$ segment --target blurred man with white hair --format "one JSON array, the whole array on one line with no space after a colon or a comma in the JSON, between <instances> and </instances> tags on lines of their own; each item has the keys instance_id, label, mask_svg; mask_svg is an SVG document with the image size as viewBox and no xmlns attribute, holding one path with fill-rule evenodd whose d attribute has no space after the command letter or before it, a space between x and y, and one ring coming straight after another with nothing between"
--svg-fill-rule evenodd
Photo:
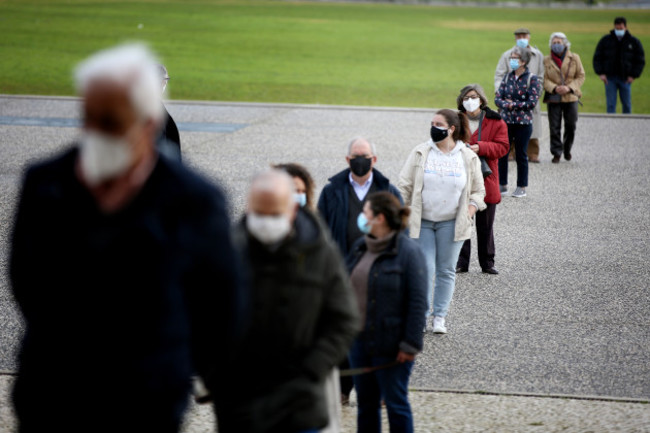
<instances>
[{"instance_id":1,"label":"blurred man with white hair","mask_svg":"<svg viewBox=\"0 0 650 433\"><path fill-rule=\"evenodd\" d=\"M177 432L187 403L191 375L197 373L207 381L217 367L224 348L229 347L237 305L239 267L229 234L229 221L225 200L220 190L176 162L158 155L154 142L163 114L157 61L143 45L124 45L98 53L81 63L76 70L76 83L83 100L83 130L78 144L49 160L30 166L26 172L13 231L10 272L13 294L25 318L25 333L19 358L20 368L12 397L22 432L64 431L127 432L134 431Z\"/></svg>"}]
</instances>

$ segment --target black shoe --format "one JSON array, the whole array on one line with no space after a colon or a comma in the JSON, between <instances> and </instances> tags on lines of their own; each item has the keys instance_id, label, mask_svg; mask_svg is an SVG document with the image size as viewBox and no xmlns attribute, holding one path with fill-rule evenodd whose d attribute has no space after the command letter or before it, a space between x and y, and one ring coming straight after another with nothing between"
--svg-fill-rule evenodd
<instances>
[{"instance_id":1,"label":"black shoe","mask_svg":"<svg viewBox=\"0 0 650 433\"><path fill-rule=\"evenodd\" d=\"M460 267L460 266L456 268L456 273L466 273L468 272L468 268L466 267Z\"/></svg>"},{"instance_id":2,"label":"black shoe","mask_svg":"<svg viewBox=\"0 0 650 433\"><path fill-rule=\"evenodd\" d=\"M560 156L558 155L554 155L553 160L552 158L552 163L555 163L556 164L560 162Z\"/></svg>"},{"instance_id":3,"label":"black shoe","mask_svg":"<svg viewBox=\"0 0 650 433\"><path fill-rule=\"evenodd\" d=\"M565 155L564 156L566 161L571 161L572 157L573 156L569 153L565 153Z\"/></svg>"},{"instance_id":4,"label":"black shoe","mask_svg":"<svg viewBox=\"0 0 650 433\"><path fill-rule=\"evenodd\" d=\"M497 268L492 267L490 268L483 268L482 271L483 273L495 275L499 274L499 272L495 269Z\"/></svg>"}]
</instances>

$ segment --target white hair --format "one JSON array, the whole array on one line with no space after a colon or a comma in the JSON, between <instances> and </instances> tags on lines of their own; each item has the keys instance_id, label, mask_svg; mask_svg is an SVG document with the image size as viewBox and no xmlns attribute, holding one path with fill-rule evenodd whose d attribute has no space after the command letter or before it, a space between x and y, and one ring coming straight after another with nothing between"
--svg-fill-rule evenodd
<instances>
[{"instance_id":1,"label":"white hair","mask_svg":"<svg viewBox=\"0 0 650 433\"><path fill-rule=\"evenodd\" d=\"M149 119L160 121L163 115L163 107L160 89L160 75L158 69L159 62L148 48L143 43L133 43L110 48L96 53L78 64L74 72L75 83L78 94L83 95L91 84L98 80L110 81L126 88L129 94L130 100L135 111L141 120Z\"/></svg>"},{"instance_id":2,"label":"white hair","mask_svg":"<svg viewBox=\"0 0 650 433\"><path fill-rule=\"evenodd\" d=\"M549 48L550 48L552 44L552 40L557 37L562 39L565 46L565 47L570 48L571 44L564 33L560 32L555 32L553 33L552 33L549 39Z\"/></svg>"},{"instance_id":3,"label":"white hair","mask_svg":"<svg viewBox=\"0 0 650 433\"><path fill-rule=\"evenodd\" d=\"M346 154L350 155L351 153L352 146L358 141L365 141L369 143L373 157L377 155L375 144L373 143L369 140L364 137L360 136L354 138L349 142L348 147L348 153Z\"/></svg>"}]
</instances>

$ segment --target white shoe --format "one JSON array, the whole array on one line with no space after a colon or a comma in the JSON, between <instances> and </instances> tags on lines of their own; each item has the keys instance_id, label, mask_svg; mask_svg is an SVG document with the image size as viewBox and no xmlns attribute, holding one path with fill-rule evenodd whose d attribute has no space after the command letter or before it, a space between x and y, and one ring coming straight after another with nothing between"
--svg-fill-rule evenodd
<instances>
[{"instance_id":1,"label":"white shoe","mask_svg":"<svg viewBox=\"0 0 650 433\"><path fill-rule=\"evenodd\" d=\"M445 325L445 318L443 317L434 317L433 322L433 332L439 334L445 334L447 333L447 329Z\"/></svg>"}]
</instances>

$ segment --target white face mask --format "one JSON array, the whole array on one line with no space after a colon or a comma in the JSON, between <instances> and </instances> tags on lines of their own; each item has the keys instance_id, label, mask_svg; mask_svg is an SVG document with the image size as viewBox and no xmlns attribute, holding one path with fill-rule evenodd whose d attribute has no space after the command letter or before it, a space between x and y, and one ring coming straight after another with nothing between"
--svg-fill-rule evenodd
<instances>
[{"instance_id":1,"label":"white face mask","mask_svg":"<svg viewBox=\"0 0 650 433\"><path fill-rule=\"evenodd\" d=\"M291 229L291 222L288 215L277 215L272 216L266 215L260 215L254 212L249 212L246 219L246 226L251 235L266 245L272 245L282 240L287 237Z\"/></svg>"},{"instance_id":2,"label":"white face mask","mask_svg":"<svg viewBox=\"0 0 650 433\"><path fill-rule=\"evenodd\" d=\"M467 100L463 100L463 106L466 110L466 111L471 113L475 111L480 107L480 103L481 103L479 98L471 98Z\"/></svg>"},{"instance_id":3,"label":"white face mask","mask_svg":"<svg viewBox=\"0 0 650 433\"><path fill-rule=\"evenodd\" d=\"M83 134L80 146L80 167L86 181L93 186L124 173L130 166L133 158L131 145L125 138L121 137L118 138L92 130L86 130Z\"/></svg>"}]
</instances>

